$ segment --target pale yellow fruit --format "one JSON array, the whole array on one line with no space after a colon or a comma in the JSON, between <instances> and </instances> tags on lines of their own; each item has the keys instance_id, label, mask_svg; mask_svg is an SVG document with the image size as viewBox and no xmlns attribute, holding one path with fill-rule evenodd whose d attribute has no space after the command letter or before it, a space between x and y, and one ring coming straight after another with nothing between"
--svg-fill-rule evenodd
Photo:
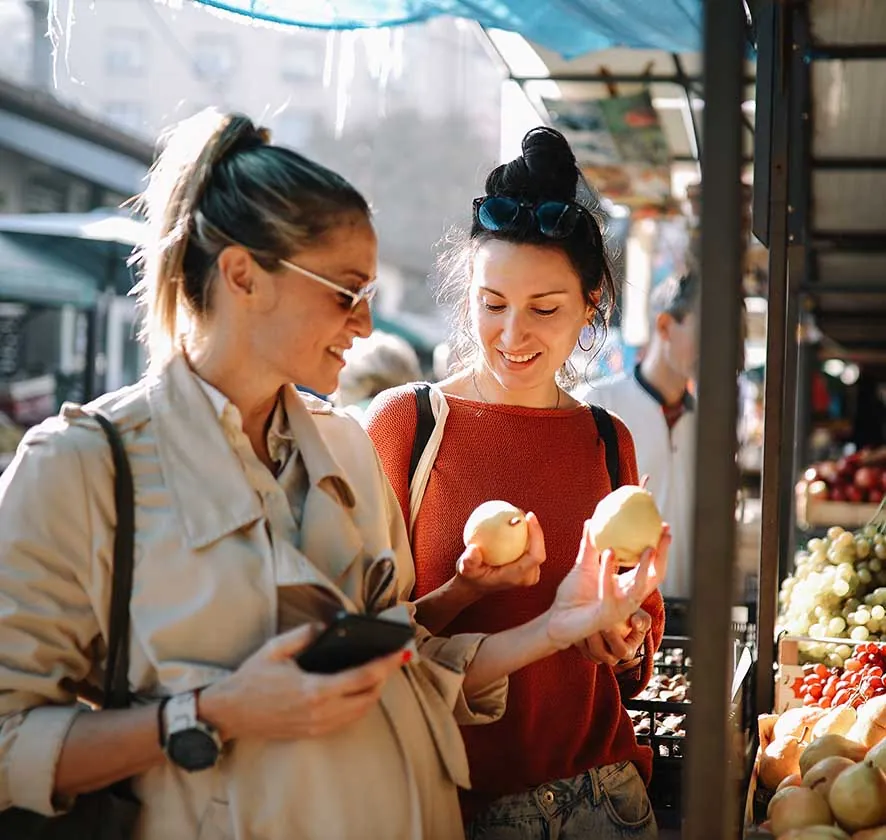
<instances>
[{"instance_id":1,"label":"pale yellow fruit","mask_svg":"<svg viewBox=\"0 0 886 840\"><path fill-rule=\"evenodd\" d=\"M623 485L610 493L599 502L590 521L589 534L595 548L601 553L608 549L613 550L620 565L633 566L639 562L641 554L648 548L657 546L663 529L663 522L653 497L647 490L634 485Z\"/></svg>"},{"instance_id":2,"label":"pale yellow fruit","mask_svg":"<svg viewBox=\"0 0 886 840\"><path fill-rule=\"evenodd\" d=\"M886 739L886 694L867 700L859 709L857 721L846 736L869 748Z\"/></svg>"},{"instance_id":3,"label":"pale yellow fruit","mask_svg":"<svg viewBox=\"0 0 886 840\"><path fill-rule=\"evenodd\" d=\"M879 768L867 763L861 763L845 770L835 779L829 793L828 802L837 821L847 831L856 831L886 824L886 776Z\"/></svg>"},{"instance_id":4,"label":"pale yellow fruit","mask_svg":"<svg viewBox=\"0 0 886 840\"><path fill-rule=\"evenodd\" d=\"M883 826L862 830L853 834L850 840L886 840L886 826Z\"/></svg>"},{"instance_id":5,"label":"pale yellow fruit","mask_svg":"<svg viewBox=\"0 0 886 840\"><path fill-rule=\"evenodd\" d=\"M525 553L528 542L528 527L525 514L521 509L507 502L499 500L491 500L481 504L471 513L464 527L463 540L466 547L472 544L479 548L486 563L493 566L502 566L514 562Z\"/></svg>"},{"instance_id":6,"label":"pale yellow fruit","mask_svg":"<svg viewBox=\"0 0 886 840\"><path fill-rule=\"evenodd\" d=\"M886 740L883 740L871 748L865 755L864 761L872 764L881 770L886 774Z\"/></svg>"},{"instance_id":7,"label":"pale yellow fruit","mask_svg":"<svg viewBox=\"0 0 886 840\"><path fill-rule=\"evenodd\" d=\"M815 740L806 747L799 761L800 771L804 778L808 771L820 761L830 756L842 756L850 759L855 762L863 759L866 752L865 747L840 735L829 734Z\"/></svg>"},{"instance_id":8,"label":"pale yellow fruit","mask_svg":"<svg viewBox=\"0 0 886 840\"><path fill-rule=\"evenodd\" d=\"M833 821L830 807L824 797L812 790L804 787L786 788L778 794L779 800L771 809L770 819L772 832L778 837L793 829L830 825Z\"/></svg>"},{"instance_id":9,"label":"pale yellow fruit","mask_svg":"<svg viewBox=\"0 0 886 840\"><path fill-rule=\"evenodd\" d=\"M781 781L776 789L777 792L785 788L799 786L803 783L803 779L799 773L793 773L786 777Z\"/></svg>"},{"instance_id":10,"label":"pale yellow fruit","mask_svg":"<svg viewBox=\"0 0 886 840\"><path fill-rule=\"evenodd\" d=\"M841 756L828 756L810 768L803 778L803 785L812 789L827 798L834 781L842 772L851 767L855 767L855 762L848 758Z\"/></svg>"},{"instance_id":11,"label":"pale yellow fruit","mask_svg":"<svg viewBox=\"0 0 886 840\"><path fill-rule=\"evenodd\" d=\"M798 829L793 829L784 834L779 836L776 840L855 840L837 826L820 826L810 826Z\"/></svg>"},{"instance_id":12,"label":"pale yellow fruit","mask_svg":"<svg viewBox=\"0 0 886 840\"><path fill-rule=\"evenodd\" d=\"M827 712L826 709L810 706L789 709L780 715L774 725L773 734L775 738L791 735L800 740L809 740L804 737Z\"/></svg>"},{"instance_id":13,"label":"pale yellow fruit","mask_svg":"<svg viewBox=\"0 0 886 840\"><path fill-rule=\"evenodd\" d=\"M850 705L844 704L831 709L815 723L812 732L812 740L828 734L834 734L846 736L857 719L857 711Z\"/></svg>"},{"instance_id":14,"label":"pale yellow fruit","mask_svg":"<svg viewBox=\"0 0 886 840\"><path fill-rule=\"evenodd\" d=\"M759 770L759 778L764 787L773 791L786 777L799 772L799 761L802 749L799 741L791 735L771 741L760 757Z\"/></svg>"}]
</instances>

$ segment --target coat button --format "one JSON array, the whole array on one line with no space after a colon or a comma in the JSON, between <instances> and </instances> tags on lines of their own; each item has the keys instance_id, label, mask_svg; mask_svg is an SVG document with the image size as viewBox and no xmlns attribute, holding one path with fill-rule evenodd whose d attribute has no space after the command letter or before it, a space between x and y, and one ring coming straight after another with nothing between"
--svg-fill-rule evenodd
<instances>
[{"instance_id":1,"label":"coat button","mask_svg":"<svg viewBox=\"0 0 886 840\"><path fill-rule=\"evenodd\" d=\"M553 792L547 789L543 794L542 799L543 803L547 805L553 804L555 797Z\"/></svg>"}]
</instances>

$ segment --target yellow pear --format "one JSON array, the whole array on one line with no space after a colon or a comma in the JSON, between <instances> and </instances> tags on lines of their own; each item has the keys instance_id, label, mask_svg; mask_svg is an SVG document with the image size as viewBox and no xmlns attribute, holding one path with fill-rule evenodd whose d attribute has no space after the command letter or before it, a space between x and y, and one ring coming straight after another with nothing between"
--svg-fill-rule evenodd
<instances>
[{"instance_id":1,"label":"yellow pear","mask_svg":"<svg viewBox=\"0 0 886 840\"><path fill-rule=\"evenodd\" d=\"M886 840L886 826L876 827L862 830L853 834L850 840Z\"/></svg>"},{"instance_id":2,"label":"yellow pear","mask_svg":"<svg viewBox=\"0 0 886 840\"><path fill-rule=\"evenodd\" d=\"M855 840L854 836L851 839L846 832L834 825L809 825L804 828L792 828L787 834L783 834L779 836L778 840Z\"/></svg>"},{"instance_id":3,"label":"yellow pear","mask_svg":"<svg viewBox=\"0 0 886 840\"><path fill-rule=\"evenodd\" d=\"M886 824L886 775L878 768L865 762L845 770L837 776L831 787L828 799L831 809L841 827L849 831L856 831Z\"/></svg>"},{"instance_id":4,"label":"yellow pear","mask_svg":"<svg viewBox=\"0 0 886 840\"><path fill-rule=\"evenodd\" d=\"M803 785L814 790L827 798L834 780L845 770L855 766L855 762L848 758L841 756L828 756L809 769L803 777Z\"/></svg>"},{"instance_id":5,"label":"yellow pear","mask_svg":"<svg viewBox=\"0 0 886 840\"><path fill-rule=\"evenodd\" d=\"M778 838L792 829L798 829L812 826L829 825L833 822L833 817L827 801L821 795L806 787L795 787L786 789L779 793L780 800L772 806L770 818L771 830Z\"/></svg>"},{"instance_id":6,"label":"yellow pear","mask_svg":"<svg viewBox=\"0 0 886 840\"><path fill-rule=\"evenodd\" d=\"M798 829L793 829L784 834L779 836L776 840L855 840L837 826L830 826L819 825L815 826L810 826Z\"/></svg>"},{"instance_id":7,"label":"yellow pear","mask_svg":"<svg viewBox=\"0 0 886 840\"><path fill-rule=\"evenodd\" d=\"M800 740L808 740L803 736L827 713L826 709L810 706L789 709L780 715L774 726L773 733L775 738L791 735Z\"/></svg>"},{"instance_id":8,"label":"yellow pear","mask_svg":"<svg viewBox=\"0 0 886 840\"><path fill-rule=\"evenodd\" d=\"M799 762L802 749L800 742L792 736L786 736L772 741L763 752L760 758L759 769L759 778L764 787L770 790L775 790L786 777L799 772Z\"/></svg>"},{"instance_id":9,"label":"yellow pear","mask_svg":"<svg viewBox=\"0 0 886 840\"><path fill-rule=\"evenodd\" d=\"M463 529L463 540L466 547L472 544L479 548L486 563L495 566L506 565L515 561L526 551L528 540L528 527L525 514L521 509L507 502L499 500L491 500L481 504L470 515Z\"/></svg>"},{"instance_id":10,"label":"yellow pear","mask_svg":"<svg viewBox=\"0 0 886 840\"><path fill-rule=\"evenodd\" d=\"M623 485L610 493L599 502L590 521L589 534L595 548L601 553L608 549L613 550L621 566L636 566L644 549L657 547L663 528L663 523L652 494L643 488L632 485Z\"/></svg>"},{"instance_id":11,"label":"yellow pear","mask_svg":"<svg viewBox=\"0 0 886 840\"><path fill-rule=\"evenodd\" d=\"M886 739L886 694L867 700L859 709L857 721L846 736L869 748Z\"/></svg>"},{"instance_id":12,"label":"yellow pear","mask_svg":"<svg viewBox=\"0 0 886 840\"><path fill-rule=\"evenodd\" d=\"M784 778L779 784L775 791L777 792L787 787L800 786L803 782L803 780L799 773L793 773Z\"/></svg>"},{"instance_id":13,"label":"yellow pear","mask_svg":"<svg viewBox=\"0 0 886 840\"><path fill-rule=\"evenodd\" d=\"M812 732L812 740L828 734L834 734L846 736L857 719L857 712L850 704L843 704L832 708L815 723Z\"/></svg>"},{"instance_id":14,"label":"yellow pear","mask_svg":"<svg viewBox=\"0 0 886 840\"><path fill-rule=\"evenodd\" d=\"M873 746L866 754L863 761L871 763L886 774L886 739Z\"/></svg>"},{"instance_id":15,"label":"yellow pear","mask_svg":"<svg viewBox=\"0 0 886 840\"><path fill-rule=\"evenodd\" d=\"M866 752L865 747L843 736L833 734L829 734L812 741L805 749L799 761L800 771L805 778L806 772L823 759L829 756L843 756L854 761L862 761Z\"/></svg>"}]
</instances>

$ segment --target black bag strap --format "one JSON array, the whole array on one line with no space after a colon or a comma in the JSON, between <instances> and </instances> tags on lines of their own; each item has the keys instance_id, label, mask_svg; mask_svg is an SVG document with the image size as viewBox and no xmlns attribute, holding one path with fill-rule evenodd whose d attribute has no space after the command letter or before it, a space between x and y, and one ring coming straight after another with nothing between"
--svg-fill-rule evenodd
<instances>
[{"instance_id":1,"label":"black bag strap","mask_svg":"<svg viewBox=\"0 0 886 840\"><path fill-rule=\"evenodd\" d=\"M409 468L408 481L408 486L411 486L420 459L430 439L436 424L430 397L431 391L430 385L426 383L418 383L413 386L417 407L417 421Z\"/></svg>"},{"instance_id":2,"label":"black bag strap","mask_svg":"<svg viewBox=\"0 0 886 840\"><path fill-rule=\"evenodd\" d=\"M600 436L604 444L607 469L609 475L611 487L613 490L621 486L620 465L619 451L616 428L609 412L600 406L596 405L590 406Z\"/></svg>"},{"instance_id":3,"label":"black bag strap","mask_svg":"<svg viewBox=\"0 0 886 840\"><path fill-rule=\"evenodd\" d=\"M125 708L131 705L128 680L129 656L130 603L133 579L135 520L134 485L130 465L122 439L113 422L103 413L96 411L87 413L98 422L106 436L111 449L114 468L114 494L117 519L114 541L107 666L105 675L103 709Z\"/></svg>"}]
</instances>

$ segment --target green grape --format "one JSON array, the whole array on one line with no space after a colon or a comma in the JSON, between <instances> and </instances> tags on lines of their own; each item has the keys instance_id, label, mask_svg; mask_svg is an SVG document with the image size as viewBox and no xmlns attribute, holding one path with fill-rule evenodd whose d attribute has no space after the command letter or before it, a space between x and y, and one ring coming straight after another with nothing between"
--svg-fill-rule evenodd
<instances>
[{"instance_id":1,"label":"green grape","mask_svg":"<svg viewBox=\"0 0 886 840\"><path fill-rule=\"evenodd\" d=\"M871 573L868 568L860 568L857 573L859 581L863 584L867 585L871 583L873 578Z\"/></svg>"},{"instance_id":2,"label":"green grape","mask_svg":"<svg viewBox=\"0 0 886 840\"><path fill-rule=\"evenodd\" d=\"M829 620L827 630L828 628L828 634L832 636L837 636L846 629L846 621L841 617L834 617Z\"/></svg>"},{"instance_id":3,"label":"green grape","mask_svg":"<svg viewBox=\"0 0 886 840\"><path fill-rule=\"evenodd\" d=\"M856 610L861 604L859 600L853 597L848 599L845 605L851 611Z\"/></svg>"},{"instance_id":4,"label":"green grape","mask_svg":"<svg viewBox=\"0 0 886 840\"><path fill-rule=\"evenodd\" d=\"M866 626L857 626L852 628L850 635L851 638L856 641L866 641L870 635Z\"/></svg>"},{"instance_id":5,"label":"green grape","mask_svg":"<svg viewBox=\"0 0 886 840\"><path fill-rule=\"evenodd\" d=\"M883 570L882 560L876 557L872 557L868 562L868 567L874 574Z\"/></svg>"},{"instance_id":6,"label":"green grape","mask_svg":"<svg viewBox=\"0 0 886 840\"><path fill-rule=\"evenodd\" d=\"M849 592L849 583L845 579L841 578L834 582L833 587L833 592L837 597L842 598L846 596Z\"/></svg>"},{"instance_id":7,"label":"green grape","mask_svg":"<svg viewBox=\"0 0 886 840\"><path fill-rule=\"evenodd\" d=\"M833 526L827 530L827 539L832 542L838 538L844 533L844 529L839 526Z\"/></svg>"},{"instance_id":8,"label":"green grape","mask_svg":"<svg viewBox=\"0 0 886 840\"><path fill-rule=\"evenodd\" d=\"M877 558L881 560L886 560L886 542L877 542L874 548L874 552Z\"/></svg>"},{"instance_id":9,"label":"green grape","mask_svg":"<svg viewBox=\"0 0 886 840\"><path fill-rule=\"evenodd\" d=\"M878 529L875 525L867 524L862 530L863 536L869 539L872 539L876 537L878 533Z\"/></svg>"},{"instance_id":10,"label":"green grape","mask_svg":"<svg viewBox=\"0 0 886 840\"><path fill-rule=\"evenodd\" d=\"M872 547L870 542L865 539L857 539L855 542L855 552L857 557L861 559L867 558L871 553Z\"/></svg>"},{"instance_id":11,"label":"green grape","mask_svg":"<svg viewBox=\"0 0 886 840\"><path fill-rule=\"evenodd\" d=\"M877 634L880 630L881 626L881 622L872 618L865 625L870 634Z\"/></svg>"},{"instance_id":12,"label":"green grape","mask_svg":"<svg viewBox=\"0 0 886 840\"><path fill-rule=\"evenodd\" d=\"M848 645L840 645L836 647L835 651L842 659L850 658L852 654L852 648Z\"/></svg>"},{"instance_id":13,"label":"green grape","mask_svg":"<svg viewBox=\"0 0 886 840\"><path fill-rule=\"evenodd\" d=\"M876 620L881 621L886 617L886 609L883 605L877 604L871 608L871 617Z\"/></svg>"},{"instance_id":14,"label":"green grape","mask_svg":"<svg viewBox=\"0 0 886 840\"><path fill-rule=\"evenodd\" d=\"M809 553L813 553L820 550L826 550L826 545L825 541L819 538L813 538L808 541L807 545L807 549Z\"/></svg>"}]
</instances>

